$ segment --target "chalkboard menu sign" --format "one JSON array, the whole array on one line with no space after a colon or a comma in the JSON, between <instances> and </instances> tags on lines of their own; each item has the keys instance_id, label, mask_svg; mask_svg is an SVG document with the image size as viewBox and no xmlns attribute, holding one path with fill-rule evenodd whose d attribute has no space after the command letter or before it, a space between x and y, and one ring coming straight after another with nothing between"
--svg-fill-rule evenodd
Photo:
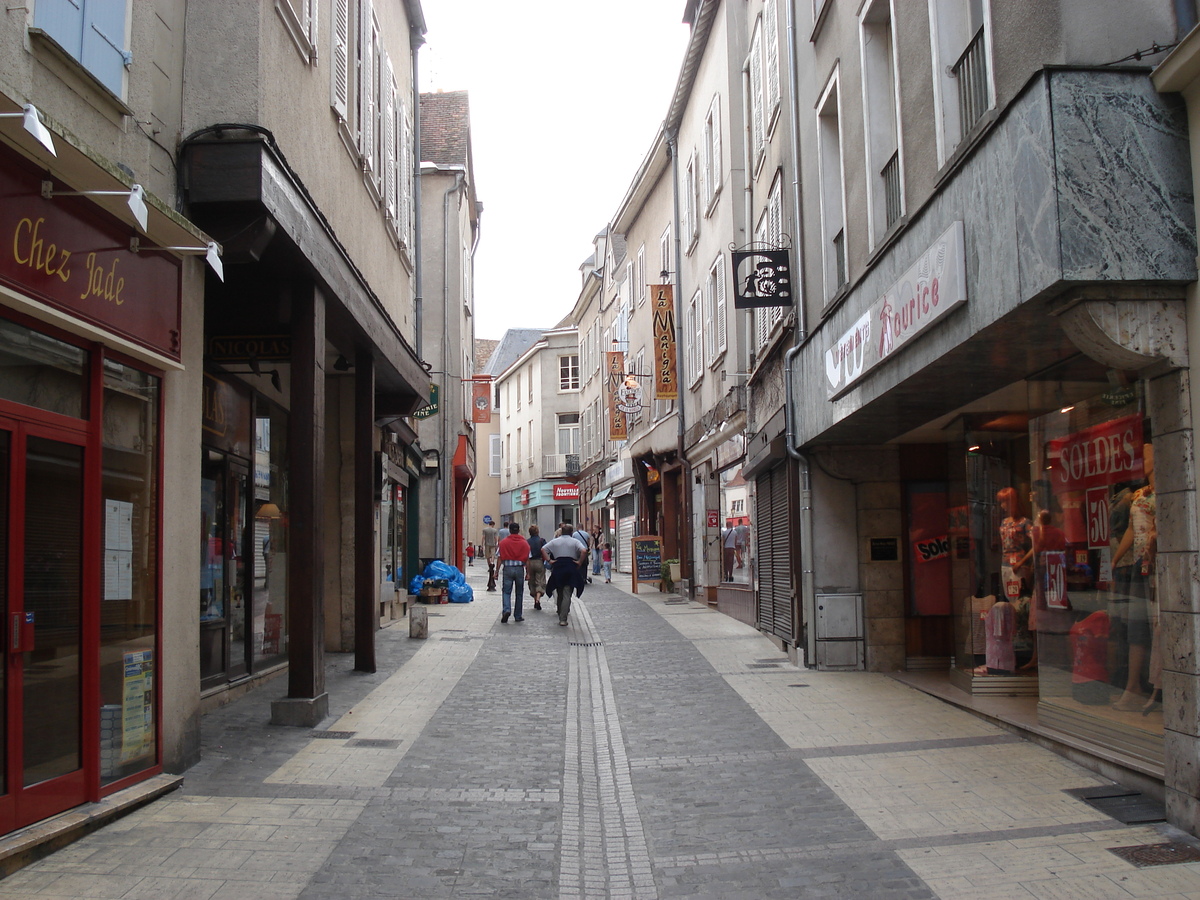
<instances>
[{"instance_id":1,"label":"chalkboard menu sign","mask_svg":"<svg viewBox=\"0 0 1200 900\"><path fill-rule=\"evenodd\" d=\"M633 549L636 577L638 581L653 582L661 581L661 542L659 537L654 535L646 535L633 537Z\"/></svg>"}]
</instances>

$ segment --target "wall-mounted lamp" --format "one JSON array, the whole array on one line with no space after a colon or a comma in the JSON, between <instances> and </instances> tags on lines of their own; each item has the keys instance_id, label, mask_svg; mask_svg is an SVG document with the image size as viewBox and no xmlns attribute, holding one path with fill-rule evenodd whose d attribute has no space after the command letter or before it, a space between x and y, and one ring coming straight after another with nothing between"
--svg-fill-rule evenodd
<instances>
[{"instance_id":1,"label":"wall-mounted lamp","mask_svg":"<svg viewBox=\"0 0 1200 900\"><path fill-rule=\"evenodd\" d=\"M263 503L255 512L255 519L282 519L283 515L278 505L273 502L268 501Z\"/></svg>"},{"instance_id":2,"label":"wall-mounted lamp","mask_svg":"<svg viewBox=\"0 0 1200 900\"><path fill-rule=\"evenodd\" d=\"M278 369L267 370L263 370L255 357L250 357L249 362L249 370L226 369L225 371L230 374L252 374L256 376L269 376L273 387L277 391L282 393L282 387Z\"/></svg>"},{"instance_id":3,"label":"wall-mounted lamp","mask_svg":"<svg viewBox=\"0 0 1200 900\"><path fill-rule=\"evenodd\" d=\"M53 155L57 156L51 133L44 124L37 109L31 104L26 104L21 112L0 113L0 118L12 118L21 117L23 121L23 127Z\"/></svg>"},{"instance_id":4,"label":"wall-mounted lamp","mask_svg":"<svg viewBox=\"0 0 1200 900\"><path fill-rule=\"evenodd\" d=\"M62 196L126 196L128 206L143 233L147 232L148 210L144 200L144 192L142 186L138 184L133 184L128 191L124 190L104 191L56 191L53 186L53 182L49 180L42 180L41 196L47 200Z\"/></svg>"},{"instance_id":5,"label":"wall-mounted lamp","mask_svg":"<svg viewBox=\"0 0 1200 900\"><path fill-rule=\"evenodd\" d=\"M353 364L343 355L339 354L333 366L336 371L343 372L347 372L353 368Z\"/></svg>"},{"instance_id":6,"label":"wall-mounted lamp","mask_svg":"<svg viewBox=\"0 0 1200 900\"><path fill-rule=\"evenodd\" d=\"M170 247L141 247L140 238L134 237L130 241L130 252L137 254L142 250L161 250L175 252L187 255L195 255L204 254L208 265L215 273L224 283L223 265L220 248L215 241L210 241L205 247L186 247L182 246Z\"/></svg>"},{"instance_id":7,"label":"wall-mounted lamp","mask_svg":"<svg viewBox=\"0 0 1200 900\"><path fill-rule=\"evenodd\" d=\"M425 469L429 471L436 471L439 467L439 452L436 450L429 450L424 453L423 461Z\"/></svg>"}]
</instances>

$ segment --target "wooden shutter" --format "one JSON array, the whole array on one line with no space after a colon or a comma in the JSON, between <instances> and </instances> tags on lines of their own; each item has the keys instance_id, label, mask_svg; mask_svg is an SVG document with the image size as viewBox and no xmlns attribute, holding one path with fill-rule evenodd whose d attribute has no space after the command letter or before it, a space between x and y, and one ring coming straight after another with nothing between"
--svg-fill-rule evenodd
<instances>
[{"instance_id":1,"label":"wooden shutter","mask_svg":"<svg viewBox=\"0 0 1200 900\"><path fill-rule=\"evenodd\" d=\"M716 342L718 352L725 351L727 346L727 310L725 272L722 257L718 257L717 261L712 271L715 282L715 314Z\"/></svg>"},{"instance_id":2,"label":"wooden shutter","mask_svg":"<svg viewBox=\"0 0 1200 900\"><path fill-rule=\"evenodd\" d=\"M333 40L331 74L331 105L342 121L347 121L349 114L350 70L350 0L334 0L331 27Z\"/></svg>"},{"instance_id":3,"label":"wooden shutter","mask_svg":"<svg viewBox=\"0 0 1200 900\"><path fill-rule=\"evenodd\" d=\"M360 0L358 93L359 97L359 149L364 169L369 172L373 170L373 161L375 104L374 66L372 35L373 10L371 0Z\"/></svg>"}]
</instances>

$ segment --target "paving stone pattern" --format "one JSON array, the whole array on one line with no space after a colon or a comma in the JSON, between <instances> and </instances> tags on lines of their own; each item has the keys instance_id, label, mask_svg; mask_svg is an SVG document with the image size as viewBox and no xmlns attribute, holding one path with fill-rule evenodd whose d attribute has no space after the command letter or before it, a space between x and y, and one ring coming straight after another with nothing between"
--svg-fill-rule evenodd
<instances>
[{"instance_id":1,"label":"paving stone pattern","mask_svg":"<svg viewBox=\"0 0 1200 900\"><path fill-rule=\"evenodd\" d=\"M269 705L285 688L275 680L204 718L204 760L186 774L184 787L0 882L0 897L201 900L487 898L665 900L669 898L840 898L998 900L1029 898L1200 900L1200 863L1138 868L1108 849L1194 840L1168 827L1124 826L1063 791L1101 785L1103 780L1042 749L881 675L797 670L762 635L712 610L652 592L630 595L626 578L591 586L562 629L552 611L526 610L525 622L499 623L499 595L486 593L479 566L467 571L478 596L473 604L430 607L430 637L410 641L404 622L379 632L377 674L354 673L350 655L331 656L327 677L332 714L314 730L270 727Z\"/></svg>"}]
</instances>

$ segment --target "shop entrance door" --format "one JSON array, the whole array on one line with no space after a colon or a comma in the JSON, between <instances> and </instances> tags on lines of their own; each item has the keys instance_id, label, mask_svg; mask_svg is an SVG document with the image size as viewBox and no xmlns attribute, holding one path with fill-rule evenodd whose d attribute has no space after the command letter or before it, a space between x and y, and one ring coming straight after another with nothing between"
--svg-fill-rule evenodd
<instances>
[{"instance_id":1,"label":"shop entrance door","mask_svg":"<svg viewBox=\"0 0 1200 900\"><path fill-rule=\"evenodd\" d=\"M0 418L0 593L5 615L3 701L0 776L0 832L6 833L85 802L86 785L83 764L82 733L84 568L84 439L68 430Z\"/></svg>"},{"instance_id":2,"label":"shop entrance door","mask_svg":"<svg viewBox=\"0 0 1200 900\"><path fill-rule=\"evenodd\" d=\"M202 520L200 618L201 686L207 688L245 676L248 670L247 605L252 603L252 566L247 544L247 507L249 472L246 463L214 450L206 450L202 468L201 491Z\"/></svg>"}]
</instances>

